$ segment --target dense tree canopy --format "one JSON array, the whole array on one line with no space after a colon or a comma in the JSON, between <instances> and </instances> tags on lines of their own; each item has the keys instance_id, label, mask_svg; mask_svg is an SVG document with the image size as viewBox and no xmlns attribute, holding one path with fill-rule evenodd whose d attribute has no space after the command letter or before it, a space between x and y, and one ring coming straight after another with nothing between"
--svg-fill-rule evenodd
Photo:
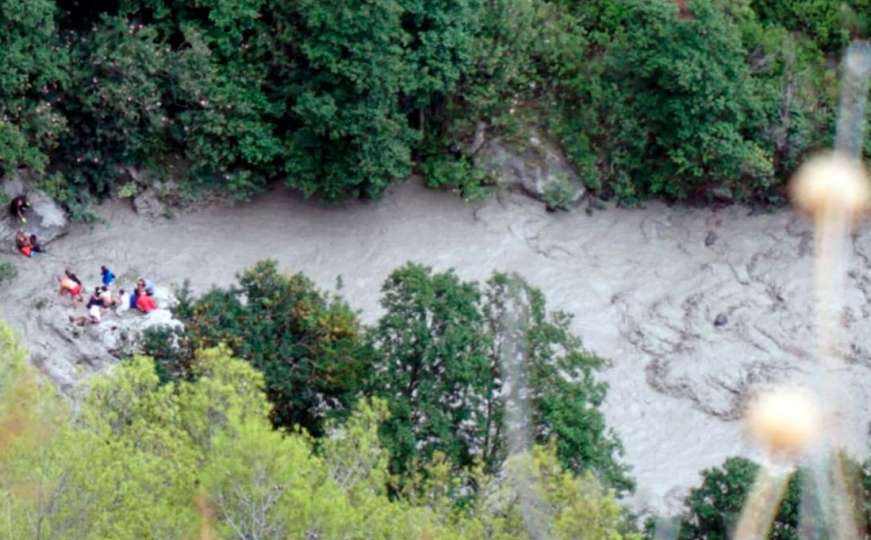
<instances>
[{"instance_id":1,"label":"dense tree canopy","mask_svg":"<svg viewBox=\"0 0 871 540\"><path fill-rule=\"evenodd\" d=\"M869 0L686 0L594 0L579 2L556 0L371 0L367 2L247 0L238 2L157 0L49 1L6 0L0 4L0 83L0 159L6 172L21 166L47 172L43 187L75 211L123 185L127 192L169 179L179 181L186 196L208 188L243 199L278 181L325 200L378 196L392 183L418 170L431 186L455 189L468 199L483 195L492 178L475 167L474 134L522 141L530 128L545 128L560 142L589 188L627 202L654 195L674 199L722 196L773 202L781 201L783 181L809 152L830 145L837 97L837 60L848 40L869 34ZM130 178L128 166L153 173Z\"/></svg>"},{"instance_id":2,"label":"dense tree canopy","mask_svg":"<svg viewBox=\"0 0 871 540\"><path fill-rule=\"evenodd\" d=\"M362 395L382 398L390 411L379 431L391 458L390 468L403 484L438 453L456 469L479 466L492 473L502 466L507 455L504 384L507 376L503 360L515 342L522 357L517 368L529 407L528 443L551 443L563 466L575 472L590 471L609 486L624 491L633 485L626 468L619 460L623 450L616 436L606 426L600 408L608 388L595 377L603 361L583 349L581 341L569 331L570 316L547 310L543 294L518 277L495 273L485 286L460 280L453 272L439 273L411 263L394 271L382 286L384 315L373 327L366 329L343 299L320 292L304 275L286 276L278 271L275 262L265 261L240 274L238 287L211 290L197 299L183 291L175 313L186 324L183 332L157 328L146 333L144 351L153 357L163 380L195 380L196 350L225 344L263 374L275 425L287 428L302 427L315 436L323 435L326 423L344 418Z\"/></svg>"},{"instance_id":3,"label":"dense tree canopy","mask_svg":"<svg viewBox=\"0 0 871 540\"><path fill-rule=\"evenodd\" d=\"M56 110L57 99L68 79L68 49L64 47L55 27L56 6L51 0L5 0L0 3L0 165L5 173L13 171L18 167L24 166L43 171L49 163L49 153L56 145L59 137L66 127L66 118Z\"/></svg>"},{"instance_id":4,"label":"dense tree canopy","mask_svg":"<svg viewBox=\"0 0 871 540\"><path fill-rule=\"evenodd\" d=\"M192 378L192 361L196 350L223 344L230 346L236 355L248 361L263 374L266 384L265 390L273 405L272 418L276 425L288 427L299 426L316 435L322 434L322 422L332 413L347 411L353 404L360 389L371 354L363 339L363 331L355 313L341 300L322 293L303 275L286 276L278 271L274 261L261 263L239 275L239 286L225 290L215 288L196 300L184 293L175 313L187 324L178 349L171 347L174 338L168 329L155 330L146 337L145 350L156 357L163 378Z\"/></svg>"},{"instance_id":5,"label":"dense tree canopy","mask_svg":"<svg viewBox=\"0 0 871 540\"><path fill-rule=\"evenodd\" d=\"M199 351L193 363L196 380L161 384L151 359L138 357L91 381L75 412L25 362L26 353L6 326L0 328L0 497L5 511L0 514L0 537L14 539L50 538L105 539L163 538L167 539L334 538L368 538L519 539L539 537L524 526L521 489L541 494L545 521L555 539L591 538L634 539L613 493L604 489L592 475L575 476L561 468L552 448L538 447L514 458L513 468L524 467L532 484L517 485L514 475L497 476L468 471L485 488L473 503L462 509L452 501L452 478L434 463L413 496L387 497L388 453L378 442L378 426L389 415L384 402L362 400L346 422L332 425L316 447L308 436L271 429L262 375L248 363L234 359L224 347Z\"/></svg>"},{"instance_id":6,"label":"dense tree canopy","mask_svg":"<svg viewBox=\"0 0 871 540\"><path fill-rule=\"evenodd\" d=\"M386 312L372 331L373 347L377 352L372 389L390 405L391 417L383 427L387 447L392 451L396 472L404 472L417 461L427 462L437 449L459 464L468 465L479 459L489 468L497 468L504 458L505 416L505 356L518 353L509 349L513 333L517 332L522 358L515 383L524 385L530 408L530 437L542 443L553 437L563 464L576 471L591 469L603 475L611 485L626 489L630 484L623 467L616 461L622 450L617 440L606 428L599 407L605 396L606 386L593 377L602 360L583 350L580 341L568 330L569 316L560 312L548 313L542 294L515 276L495 274L483 289L475 282L462 282L453 272L433 273L430 268L409 264L394 271L384 284L382 305Z\"/></svg>"}]
</instances>

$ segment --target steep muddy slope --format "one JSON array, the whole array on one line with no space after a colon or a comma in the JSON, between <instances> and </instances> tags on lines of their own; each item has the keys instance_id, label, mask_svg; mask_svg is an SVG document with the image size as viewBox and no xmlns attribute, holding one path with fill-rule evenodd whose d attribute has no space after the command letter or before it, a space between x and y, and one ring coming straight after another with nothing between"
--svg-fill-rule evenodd
<instances>
[{"instance_id":1,"label":"steep muddy slope","mask_svg":"<svg viewBox=\"0 0 871 540\"><path fill-rule=\"evenodd\" d=\"M103 366L70 366L76 352L69 339L42 313L57 304L53 277L68 265L95 284L100 263L110 264L126 283L143 274L164 285L190 278L195 290L231 283L235 273L263 258L276 258L285 271L303 271L329 289L341 275L344 294L370 321L379 315L378 288L389 271L409 259L444 269L453 267L465 278L483 279L494 269L517 271L546 292L550 305L575 314L574 326L589 348L613 361L604 376L612 386L605 409L610 423L621 436L639 488L634 500L638 508L674 512L685 489L697 482L699 471L735 454L750 455L735 420L750 389L772 382L807 379L812 360L811 227L801 218L788 211L750 216L749 209L697 210L653 204L644 209L547 214L540 204L517 194L507 194L472 208L449 195L428 191L410 181L374 204L354 203L344 207L321 207L280 191L265 195L250 204L208 209L154 222L143 220L118 202L100 208L108 225L80 226L52 246L50 254L31 262L15 258L21 277L0 295L6 316L24 335L36 364L63 382ZM841 374L858 408L848 420L857 440L845 442L862 454L869 409L871 354L865 336L871 335L871 236L864 230L856 237L846 325L851 338L849 373Z\"/></svg>"}]
</instances>

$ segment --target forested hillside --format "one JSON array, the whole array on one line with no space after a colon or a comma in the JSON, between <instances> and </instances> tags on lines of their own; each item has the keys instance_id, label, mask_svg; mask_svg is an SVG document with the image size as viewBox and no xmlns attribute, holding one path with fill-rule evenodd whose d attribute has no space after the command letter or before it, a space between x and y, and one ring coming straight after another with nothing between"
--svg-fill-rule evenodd
<instances>
[{"instance_id":1,"label":"forested hillside","mask_svg":"<svg viewBox=\"0 0 871 540\"><path fill-rule=\"evenodd\" d=\"M531 483L522 486L475 468L458 477L443 456L438 455L405 486L402 496L389 497L389 454L378 442L378 426L389 414L383 400L361 400L345 423L330 430L330 435L315 442L303 432L273 430L268 419L269 404L261 391L263 376L223 348L203 350L197 353L196 380L161 385L150 358L136 358L91 383L89 392L73 409L25 365L25 353L5 326L0 325L0 494L5 511L0 514L0 536L12 539L55 538L98 539L189 539L380 538L403 539L524 538L524 490L534 489L548 509L546 523L555 538L634 538L612 492L605 490L591 473L575 477L560 467L553 446L538 447L528 455L514 457L507 467L524 473ZM483 495L462 507L456 504L457 494L472 482Z\"/></svg>"},{"instance_id":2,"label":"forested hillside","mask_svg":"<svg viewBox=\"0 0 871 540\"><path fill-rule=\"evenodd\" d=\"M611 208L599 223L555 219L538 204L514 193L472 208L432 187L471 201L489 196L500 181L482 159L487 142L514 149L538 140L591 196L589 214L601 198L627 207L652 199L681 203L738 202L765 206L785 203L785 182L809 154L833 146L842 51L871 32L871 0L0 0L0 187L8 186L17 251L0 254L0 276L9 322L0 328L0 538L574 539L699 538L729 537L761 467L739 456L704 470L695 489L672 481L665 458L684 464L699 447L711 461L744 449L726 445L752 391L792 372L813 308L800 297L814 236L797 214L730 229L747 214L743 206L698 211L652 203L646 211ZM792 539L804 533L798 510L816 512L808 468L793 469L768 537ZM871 459L845 453L838 455L860 530L871 521ZM870 260L858 234L851 241L860 266L843 281L862 294L843 324L859 337L866 331ZM127 332L159 308L113 295L142 275L166 288L165 319ZM182 205L217 194L234 202L173 219L159 199L169 193ZM375 199L413 174L426 182L385 204L309 205L298 193L322 203ZM100 201L147 192L164 214L150 216ZM37 252L36 209L42 202L64 218ZM102 263L118 271L85 305L78 272L90 279ZM67 215L118 225L115 237L66 221ZM851 342L851 366L867 367L871 353ZM364 321L357 300L380 285L368 315ZM276 186L291 188L251 204L236 204ZM582 338L616 346L598 354L586 349ZM655 533L656 502L671 505ZM565 192L548 201L546 211L567 206ZM75 351L62 367L48 356ZM518 150L517 163L537 159Z\"/></svg>"},{"instance_id":3,"label":"forested hillside","mask_svg":"<svg viewBox=\"0 0 871 540\"><path fill-rule=\"evenodd\" d=\"M416 170L433 186L455 188L466 197L478 196L494 180L476 169L469 143L477 129L507 137L523 137L531 125L544 130L559 142L589 188L628 202L655 195L671 199L722 197L778 203L784 180L806 153L831 144L837 89L837 59L850 38L866 36L871 18L870 0L586 0L462 0L423 2L416 0L291 0L185 1L163 0L4 0L0 5L0 160L6 173L23 166L44 173L43 187L73 211L128 184L122 167L150 170L137 181L172 178L191 196L207 189L245 198L279 181L320 199L375 197Z\"/></svg>"}]
</instances>

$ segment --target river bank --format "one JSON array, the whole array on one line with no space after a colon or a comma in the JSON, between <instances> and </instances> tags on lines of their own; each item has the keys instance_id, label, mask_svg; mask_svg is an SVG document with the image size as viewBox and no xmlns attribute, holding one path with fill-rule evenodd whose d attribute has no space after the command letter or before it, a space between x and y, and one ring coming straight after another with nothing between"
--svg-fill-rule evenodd
<instances>
[{"instance_id":1,"label":"river bank","mask_svg":"<svg viewBox=\"0 0 871 540\"><path fill-rule=\"evenodd\" d=\"M741 436L738 415L750 390L769 383L807 380L813 350L811 272L813 239L810 224L790 211L753 215L747 208L691 209L653 203L642 209L607 208L588 215L582 210L548 214L541 204L513 192L471 207L450 194L428 190L415 182L405 182L377 202L328 207L312 203L286 191L273 191L245 204L218 206L180 213L171 219L146 220L120 201L106 203L97 209L106 224L76 224L70 234L50 245L49 254L33 260L1 255L18 266L19 278L0 292L4 315L22 335L38 364L64 352L63 340L43 332L35 314L42 302L56 302L55 276L70 266L88 283L96 283L100 264L108 264L125 280L142 274L165 286L190 279L194 292L232 283L236 273L262 259L274 258L285 272L304 272L324 288L333 289L341 277L342 293L368 322L379 316L379 286L390 271L409 259L441 269L453 268L465 279L484 279L494 270L516 271L545 292L549 305L574 314L573 327L589 348L612 362L602 375L611 385L604 409L609 423L622 439L638 488L632 500L635 509L675 513L687 488L698 483L699 472L735 454L756 457ZM871 353L861 338L871 330L871 235L865 225L852 242L855 249L845 323L851 342L844 390L853 394L858 409L847 420L858 437L844 443L864 457L866 429L871 413Z\"/></svg>"}]
</instances>

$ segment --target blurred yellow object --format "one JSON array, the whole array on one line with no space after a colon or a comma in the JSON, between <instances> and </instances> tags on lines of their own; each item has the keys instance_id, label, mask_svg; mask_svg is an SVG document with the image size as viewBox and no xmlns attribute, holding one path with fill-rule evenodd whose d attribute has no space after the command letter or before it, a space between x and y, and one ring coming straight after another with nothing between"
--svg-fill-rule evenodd
<instances>
[{"instance_id":1,"label":"blurred yellow object","mask_svg":"<svg viewBox=\"0 0 871 540\"><path fill-rule=\"evenodd\" d=\"M816 400L811 393L802 389L782 387L773 389L762 394L752 403L748 411L747 420L749 431L753 438L765 447L773 457L795 458L800 457L819 436L821 429L821 418L820 409Z\"/></svg>"},{"instance_id":2,"label":"blurred yellow object","mask_svg":"<svg viewBox=\"0 0 871 540\"><path fill-rule=\"evenodd\" d=\"M804 212L818 218L825 212L846 212L854 219L868 209L871 201L871 189L866 171L860 161L852 159L838 153L828 153L813 158L800 167L791 184L791 197L795 206Z\"/></svg>"}]
</instances>

